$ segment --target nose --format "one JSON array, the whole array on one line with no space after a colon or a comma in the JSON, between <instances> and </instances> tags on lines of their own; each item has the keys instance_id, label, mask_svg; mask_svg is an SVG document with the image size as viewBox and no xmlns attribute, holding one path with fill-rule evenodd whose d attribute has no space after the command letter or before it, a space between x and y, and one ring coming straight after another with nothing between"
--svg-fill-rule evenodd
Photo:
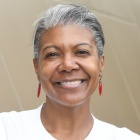
<instances>
[{"instance_id":1,"label":"nose","mask_svg":"<svg viewBox=\"0 0 140 140\"><path fill-rule=\"evenodd\" d=\"M78 62L77 64L75 57L74 59L74 56L67 55L67 57L66 55L63 59L62 57L61 63L58 68L58 71L61 72L70 72L74 70L78 70L79 68Z\"/></svg>"}]
</instances>

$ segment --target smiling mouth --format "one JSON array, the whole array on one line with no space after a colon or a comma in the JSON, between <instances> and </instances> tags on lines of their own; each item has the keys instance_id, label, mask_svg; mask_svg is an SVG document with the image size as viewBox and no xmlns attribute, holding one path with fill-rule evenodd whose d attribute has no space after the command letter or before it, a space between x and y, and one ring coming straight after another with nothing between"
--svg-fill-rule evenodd
<instances>
[{"instance_id":1,"label":"smiling mouth","mask_svg":"<svg viewBox=\"0 0 140 140\"><path fill-rule=\"evenodd\" d=\"M84 81L85 80L76 80L72 81L68 81L56 82L56 85L60 86L64 88L75 88L80 86Z\"/></svg>"}]
</instances>

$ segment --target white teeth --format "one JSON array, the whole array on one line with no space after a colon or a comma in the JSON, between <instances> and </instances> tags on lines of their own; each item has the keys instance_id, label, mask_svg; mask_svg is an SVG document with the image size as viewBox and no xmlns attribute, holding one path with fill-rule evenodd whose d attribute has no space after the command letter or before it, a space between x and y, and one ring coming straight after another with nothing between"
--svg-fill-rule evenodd
<instances>
[{"instance_id":1,"label":"white teeth","mask_svg":"<svg viewBox=\"0 0 140 140\"><path fill-rule=\"evenodd\" d=\"M78 85L83 81L79 80L76 80L78 81L70 81L60 82L61 85Z\"/></svg>"}]
</instances>

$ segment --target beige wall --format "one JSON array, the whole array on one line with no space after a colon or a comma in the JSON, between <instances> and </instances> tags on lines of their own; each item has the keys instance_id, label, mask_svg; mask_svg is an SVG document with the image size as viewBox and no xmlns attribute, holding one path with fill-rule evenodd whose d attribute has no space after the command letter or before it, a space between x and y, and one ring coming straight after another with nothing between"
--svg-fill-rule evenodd
<instances>
[{"instance_id":1,"label":"beige wall","mask_svg":"<svg viewBox=\"0 0 140 140\"><path fill-rule=\"evenodd\" d=\"M51 0L31 0L0 0L0 112L4 111L17 110L16 111L34 108L41 104L45 99L44 93L42 93L41 98L37 99L36 94L38 82L34 73L32 62L33 53L32 52L32 32L33 28L32 25L37 16L49 6L59 3L74 3L86 6L95 12L103 27L106 39L105 52L105 69L103 75L103 96L99 97L97 92L95 92L92 98L91 109L95 116L103 120L114 124L118 126L124 126L140 134L140 73L139 75L140 69L139 57L140 49L140 0L66 0Z\"/></svg>"}]
</instances>

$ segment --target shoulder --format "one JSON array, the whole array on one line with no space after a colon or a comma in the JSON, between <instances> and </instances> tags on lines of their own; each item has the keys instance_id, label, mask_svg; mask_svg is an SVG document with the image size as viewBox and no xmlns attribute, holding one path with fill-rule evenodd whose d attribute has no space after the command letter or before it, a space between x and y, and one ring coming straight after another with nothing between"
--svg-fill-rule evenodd
<instances>
[{"instance_id":1,"label":"shoulder","mask_svg":"<svg viewBox=\"0 0 140 140\"><path fill-rule=\"evenodd\" d=\"M18 124L22 122L24 122L24 120L26 120L30 119L33 115L37 113L37 109L33 109L35 110L30 110L18 112L15 111L7 112L0 113L0 120L1 124L3 122L5 125L8 124L14 123L16 126L17 122Z\"/></svg>"},{"instance_id":2,"label":"shoulder","mask_svg":"<svg viewBox=\"0 0 140 140\"><path fill-rule=\"evenodd\" d=\"M133 132L126 128L121 128L117 127L114 125L110 124L106 122L101 121L94 117L94 124L93 128L91 132L93 137L94 137L95 134L96 138L102 140L102 139L115 140L120 140L124 139L131 140L140 140L140 135L137 134Z\"/></svg>"},{"instance_id":3,"label":"shoulder","mask_svg":"<svg viewBox=\"0 0 140 140\"><path fill-rule=\"evenodd\" d=\"M134 140L140 140L140 135L137 134L126 128L117 128L115 132L115 133L117 140L121 139Z\"/></svg>"},{"instance_id":4,"label":"shoulder","mask_svg":"<svg viewBox=\"0 0 140 140\"><path fill-rule=\"evenodd\" d=\"M3 138L2 140L5 140L7 136L8 137L12 137L13 137L13 140L16 136L17 137L21 139L21 135L22 136L26 139L26 134L28 134L28 130L30 129L31 131L31 126L32 128L34 123L35 125L36 120L39 120L40 112L40 106L39 108L32 110L18 112L12 111L13 112L8 112L0 113L0 132L3 132L1 133L0 134L0 139ZM12 138L9 138L11 139L12 139Z\"/></svg>"}]
</instances>

